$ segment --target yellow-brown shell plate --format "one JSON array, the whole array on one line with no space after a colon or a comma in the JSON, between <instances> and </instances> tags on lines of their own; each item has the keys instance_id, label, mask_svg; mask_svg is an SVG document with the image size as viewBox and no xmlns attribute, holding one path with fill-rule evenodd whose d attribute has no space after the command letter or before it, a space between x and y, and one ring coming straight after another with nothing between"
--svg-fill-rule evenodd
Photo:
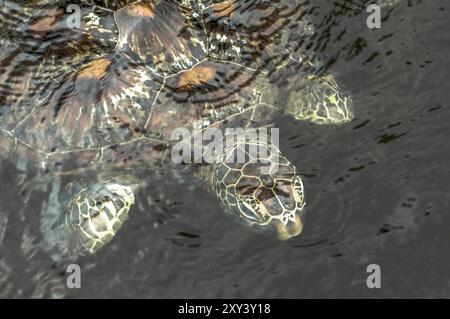
<instances>
[{"instance_id":1,"label":"yellow-brown shell plate","mask_svg":"<svg viewBox=\"0 0 450 319\"><path fill-rule=\"evenodd\" d=\"M96 59L85 65L75 73L67 77L53 93L50 98L39 106L14 132L16 136L25 136L28 143L38 149L48 152L59 152L102 147L106 145L123 143L142 136L150 111L162 84L155 80L146 69L138 65L119 53L114 53Z\"/></svg>"}]
</instances>

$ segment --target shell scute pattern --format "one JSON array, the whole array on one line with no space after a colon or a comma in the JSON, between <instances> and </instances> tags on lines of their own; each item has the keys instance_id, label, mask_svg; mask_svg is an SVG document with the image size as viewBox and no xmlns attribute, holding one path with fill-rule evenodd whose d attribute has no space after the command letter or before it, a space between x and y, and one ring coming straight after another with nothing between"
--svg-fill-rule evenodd
<instances>
[{"instance_id":1,"label":"shell scute pattern","mask_svg":"<svg viewBox=\"0 0 450 319\"><path fill-rule=\"evenodd\" d=\"M228 63L206 60L199 63L192 68L166 77L164 81L164 85L152 110L147 127L160 133L163 139L168 139L173 129L181 126L192 129L205 129L209 127L226 128L226 121L229 127L234 125L233 118L239 118L247 124L251 114L245 117L244 113L252 113L252 108L256 107L259 96L253 85L253 74L241 66ZM200 127L195 127L195 123L200 123Z\"/></svg>"},{"instance_id":2,"label":"shell scute pattern","mask_svg":"<svg viewBox=\"0 0 450 319\"><path fill-rule=\"evenodd\" d=\"M139 140L145 132L155 131L163 138L168 138L168 130L188 124L192 121L201 121L203 127L220 126L231 118L249 120L242 116L249 113L254 115L255 111L245 112L250 108L255 108L259 93L254 91L253 71L242 64L227 64L233 60L216 55L210 40L218 34L229 42L232 34L238 35L232 23L212 25L213 18L219 22L222 16L237 22L246 18L246 5L238 6L236 1L211 3L207 1L184 1L181 7L177 1L83 1L101 8L82 7L84 17L78 38L70 34L73 51L53 49L52 55L40 47L41 54L35 57L25 52L20 54L9 47L1 52L2 62L13 56L20 63L31 67L10 83L29 83L32 87L10 87L7 91L19 94L2 103L10 109L0 111L9 115L0 117L0 127L39 153L45 160L63 152L77 152L77 156L95 161L104 156L100 154L108 146ZM62 21L68 16L58 8L47 8L33 18L31 23L24 23L22 30L27 37L38 37L41 43L46 43L47 31L57 29L69 33L64 27ZM93 48L112 47L112 42L117 53L101 54ZM259 15L274 13L267 4L263 10L256 10ZM42 83L43 77L52 77L47 87L36 85ZM251 46L245 43L238 43L237 47L246 48ZM12 77L10 71L4 73L5 79ZM80 150L86 150L86 156L80 156ZM91 156L95 150L100 153L97 157ZM86 166L87 162L80 160L80 166ZM8 99L8 94L2 94L1 99ZM101 11L104 6L114 10ZM62 70L54 69L62 63ZM107 28L114 24L117 30ZM215 57L224 60L215 62ZM236 91L230 91L230 87L235 87Z\"/></svg>"},{"instance_id":3,"label":"shell scute pattern","mask_svg":"<svg viewBox=\"0 0 450 319\"><path fill-rule=\"evenodd\" d=\"M28 143L37 149L47 152L65 151L96 148L108 145L122 143L140 137L139 128L144 128L154 100L161 86L151 79L145 70L119 55L114 54L94 61L62 83L49 99L40 105L14 132L19 136L27 136ZM114 67L114 72L109 68L112 63ZM134 83L141 83L135 87Z\"/></svg>"},{"instance_id":4,"label":"shell scute pattern","mask_svg":"<svg viewBox=\"0 0 450 319\"><path fill-rule=\"evenodd\" d=\"M191 13L189 8L182 7L175 1L153 1L147 2L141 1L125 7L115 12L114 17L119 30L119 37L116 49L127 54L136 61L142 62L157 72L168 75L191 67L205 58L205 50L202 39L204 37L202 28L195 27L189 17Z\"/></svg>"},{"instance_id":5,"label":"shell scute pattern","mask_svg":"<svg viewBox=\"0 0 450 319\"><path fill-rule=\"evenodd\" d=\"M0 80L7 82L7 87L0 87L0 151L4 151L21 166L35 163L46 172L53 172L56 182L67 186L65 178L83 188L68 205L66 189L53 187L47 216L52 216L66 208L65 225L58 224L55 236L65 236L56 243L66 243L69 250L80 248L92 252L109 242L121 226L134 202L134 190L127 177L139 177L139 187L146 186L140 172L148 178L148 169L168 168L172 132L181 127L200 134L209 128L219 128L227 138L227 129L241 128L245 134L247 129L271 127L275 114L283 110L296 118L317 123L340 123L350 120L351 114L333 79L306 72L305 67L313 64L291 55L302 51L295 43L291 30L296 28L300 38L309 32L307 25L301 23L306 7L303 1L201 1L149 0L135 1L83 0L82 5L82 22L80 28L68 28L64 21L68 15L59 5L40 8L32 5L20 10L26 15L34 10L38 12L3 40L7 45L0 47ZM275 228L282 239L294 237L301 233L304 202L303 185L295 167L271 142L251 137L225 145L224 153L216 154L214 165L192 165L188 166L213 190L226 211L247 223L262 229ZM255 147L260 149L256 155L250 149ZM234 160L243 154L241 162Z\"/></svg>"},{"instance_id":6,"label":"shell scute pattern","mask_svg":"<svg viewBox=\"0 0 450 319\"><path fill-rule=\"evenodd\" d=\"M312 25L305 17L309 7L305 1L260 1L256 2L232 0L230 1L219 1L204 7L203 12L204 25L208 31L208 56L215 59L234 62L253 67L267 69L270 64L272 69L283 62L297 48L292 46L304 42L305 37L314 35ZM287 30L296 30L291 33Z\"/></svg>"}]
</instances>

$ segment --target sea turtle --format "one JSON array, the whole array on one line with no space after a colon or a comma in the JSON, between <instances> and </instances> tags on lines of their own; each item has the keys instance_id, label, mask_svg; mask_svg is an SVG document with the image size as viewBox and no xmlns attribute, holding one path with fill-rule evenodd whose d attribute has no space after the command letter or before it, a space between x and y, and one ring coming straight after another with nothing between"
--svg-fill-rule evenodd
<instances>
[{"instance_id":1,"label":"sea turtle","mask_svg":"<svg viewBox=\"0 0 450 319\"><path fill-rule=\"evenodd\" d=\"M313 32L305 16L305 5L297 1L256 1L148 0L84 0L79 3L80 24L74 26L76 10L66 11L71 1L5 1L0 13L2 28L0 56L0 155L17 163L18 168L51 178L53 185L41 222L45 246L62 254L77 255L95 252L111 240L128 217L139 190L153 188L149 170L163 170L189 167L217 198L226 212L256 229L273 229L283 240L300 234L303 226L304 191L301 178L295 167L282 153L271 137L266 139L246 133L252 128L271 127L277 114L290 114L296 119L321 124L341 124L352 120L351 99L341 92L332 74L316 72L318 68L297 44ZM212 128L220 129L224 138L230 136L228 128L242 128L241 135L228 139L223 152L214 153L213 163L176 164L173 158L175 144L180 145L172 134L179 127L200 134ZM246 155L242 162L229 160L240 152ZM255 156L247 150L256 144L261 151Z\"/></svg>"}]
</instances>

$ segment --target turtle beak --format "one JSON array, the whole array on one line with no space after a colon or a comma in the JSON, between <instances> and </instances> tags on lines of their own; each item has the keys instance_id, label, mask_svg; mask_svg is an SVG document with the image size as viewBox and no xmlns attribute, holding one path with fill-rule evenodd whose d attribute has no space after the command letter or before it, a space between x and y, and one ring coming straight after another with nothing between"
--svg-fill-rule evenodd
<instances>
[{"instance_id":1,"label":"turtle beak","mask_svg":"<svg viewBox=\"0 0 450 319\"><path fill-rule=\"evenodd\" d=\"M282 221L277 221L276 228L278 235L278 237L282 240L287 240L293 237L297 236L301 233L303 228L303 224L299 215L296 214L294 219L293 221L289 220L286 225Z\"/></svg>"}]
</instances>

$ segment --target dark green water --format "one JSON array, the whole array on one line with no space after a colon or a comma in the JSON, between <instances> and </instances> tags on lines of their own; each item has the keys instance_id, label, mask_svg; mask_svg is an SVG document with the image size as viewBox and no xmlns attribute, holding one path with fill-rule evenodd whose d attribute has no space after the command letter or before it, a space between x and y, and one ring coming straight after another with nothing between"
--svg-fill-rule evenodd
<instances>
[{"instance_id":1,"label":"dark green water","mask_svg":"<svg viewBox=\"0 0 450 319\"><path fill-rule=\"evenodd\" d=\"M448 164L450 153L450 61L450 5L447 0L400 0L397 6L382 9L382 28L370 31L365 24L367 16L364 7L369 1L311 1L315 9L313 19L320 37L314 39L316 51L354 99L355 119L347 125L332 127L296 122L285 116L276 123L281 129L281 146L300 171L305 185L307 218L302 235L285 242L254 232L224 216L215 198L187 179L183 182L149 183L148 189L139 193L137 209L113 242L95 255L77 260L82 270L82 289L66 289L65 264L55 264L50 257L40 250L39 212L49 192L33 183L33 179L17 171L12 163L3 160L0 170L0 297L58 297L221 298L309 298L450 297L450 171ZM377 263L381 268L381 289L367 289L366 266Z\"/></svg>"}]
</instances>

